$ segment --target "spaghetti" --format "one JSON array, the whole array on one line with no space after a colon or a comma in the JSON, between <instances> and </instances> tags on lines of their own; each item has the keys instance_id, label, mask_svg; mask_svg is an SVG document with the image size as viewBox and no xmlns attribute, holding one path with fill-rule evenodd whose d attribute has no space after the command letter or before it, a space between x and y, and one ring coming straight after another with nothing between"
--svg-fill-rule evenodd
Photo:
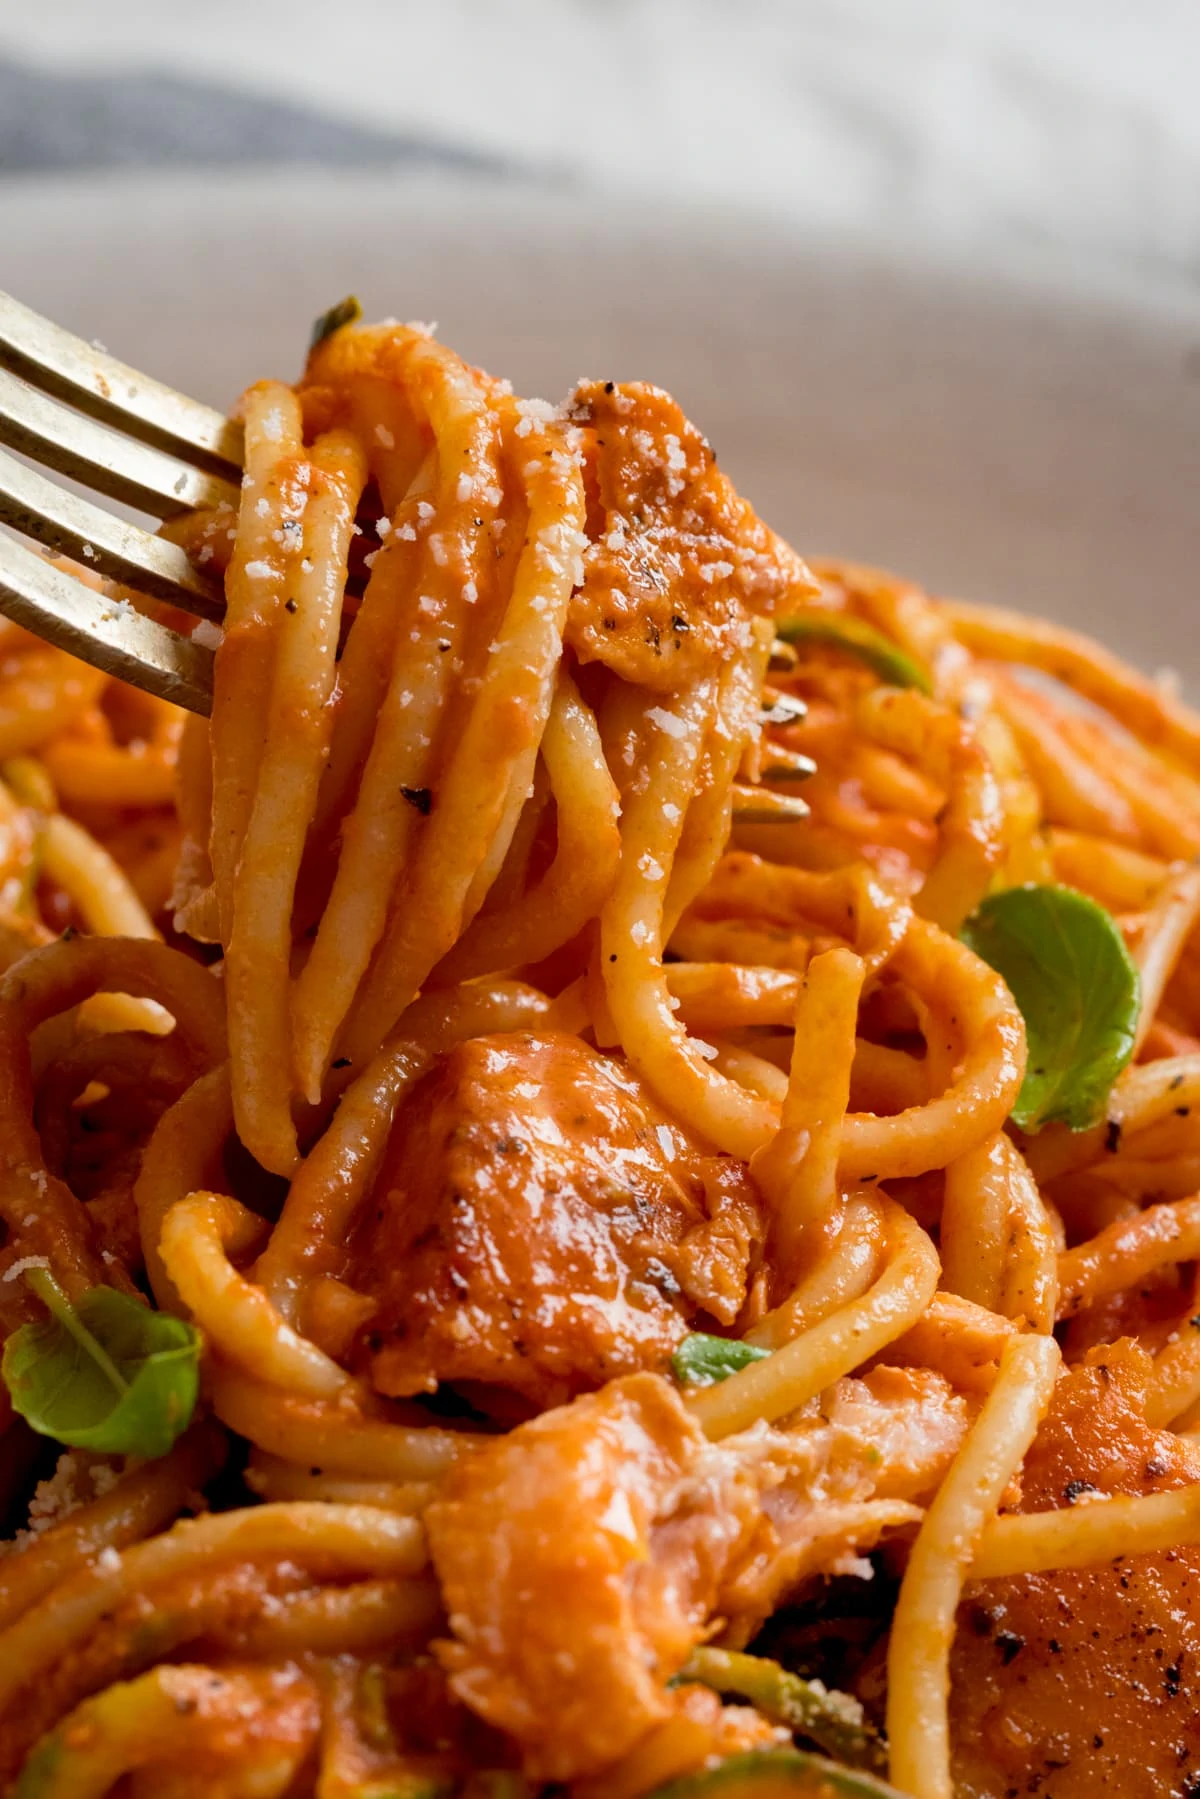
<instances>
[{"instance_id":1,"label":"spaghetti","mask_svg":"<svg viewBox=\"0 0 1200 1799\"><path fill-rule=\"evenodd\" d=\"M933 600L910 583L848 564L805 565L741 500L675 402L651 386L583 382L561 407L520 399L414 326L342 324L319 338L300 384L248 390L242 504L172 528L226 583L211 723L183 719L4 626L0 638L0 1328L5 1336L4 1487L14 1538L0 1558L0 1784L19 1798L435 1799L648 1799L648 1795L1192 1793L1200 1776L1200 1662L1200 933L1200 720L1089 642L1010 614ZM771 797L802 778L810 814L781 820Z\"/></svg>"}]
</instances>

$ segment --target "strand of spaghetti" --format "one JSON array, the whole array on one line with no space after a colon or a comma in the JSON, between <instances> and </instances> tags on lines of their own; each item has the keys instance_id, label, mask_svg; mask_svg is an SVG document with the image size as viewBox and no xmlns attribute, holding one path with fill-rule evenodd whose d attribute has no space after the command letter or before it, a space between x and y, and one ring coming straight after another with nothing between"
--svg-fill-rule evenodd
<instances>
[{"instance_id":1,"label":"strand of spaghetti","mask_svg":"<svg viewBox=\"0 0 1200 1799\"><path fill-rule=\"evenodd\" d=\"M600 961L605 995L626 1056L673 1111L725 1151L747 1157L778 1128L775 1108L710 1069L702 1051L674 1016L663 967L662 920L670 869L680 836L686 795L690 793L715 702L711 681L703 681L666 704L645 707L645 780L627 799L623 821L621 870L616 888L601 912Z\"/></svg>"},{"instance_id":2,"label":"strand of spaghetti","mask_svg":"<svg viewBox=\"0 0 1200 1799\"><path fill-rule=\"evenodd\" d=\"M1044 818L1052 824L1101 835L1109 839L1137 845L1139 838L1137 819L1129 803L1093 759L1067 741L1054 707L1040 694L1036 694L996 670L994 684L998 702L1040 792Z\"/></svg>"},{"instance_id":3,"label":"strand of spaghetti","mask_svg":"<svg viewBox=\"0 0 1200 1799\"><path fill-rule=\"evenodd\" d=\"M546 837L545 825L552 821L557 854L558 821L557 805L553 798L544 754L538 757L526 802L521 811L503 862L489 891L485 906L468 931L468 936L485 917L513 908L530 886L534 855ZM441 978L440 971L457 953L458 945L434 972ZM549 734L556 706L553 701L546 729Z\"/></svg>"},{"instance_id":4,"label":"strand of spaghetti","mask_svg":"<svg viewBox=\"0 0 1200 1799\"><path fill-rule=\"evenodd\" d=\"M774 1277L793 1288L805 1259L810 1259L834 1232L840 1196L837 1175L865 965L851 950L832 949L814 957L802 979L796 1005L791 1065L778 1131L750 1160L750 1173L771 1207L771 1240Z\"/></svg>"},{"instance_id":5,"label":"strand of spaghetti","mask_svg":"<svg viewBox=\"0 0 1200 1799\"><path fill-rule=\"evenodd\" d=\"M439 964L435 974L439 984L538 961L571 940L596 915L615 883L620 859L619 797L606 763L594 715L580 697L568 675L560 673L541 749L556 807L557 837L554 860L541 880L502 911L479 914L456 946Z\"/></svg>"},{"instance_id":6,"label":"strand of spaghetti","mask_svg":"<svg viewBox=\"0 0 1200 1799\"><path fill-rule=\"evenodd\" d=\"M44 1256L71 1298L105 1279L104 1265L94 1248L90 1217L67 1185L47 1169L36 1127L30 1037L44 1020L69 1010L96 990L114 990L156 1000L170 1012L199 1069L222 1056L225 1031L220 987L202 967L158 943L135 939L78 937L56 941L30 953L0 978L0 1115L6 1123L0 1146L0 1210L20 1255Z\"/></svg>"},{"instance_id":7,"label":"strand of spaghetti","mask_svg":"<svg viewBox=\"0 0 1200 1799\"><path fill-rule=\"evenodd\" d=\"M529 525L504 617L488 656L483 682L441 780L415 858L392 902L387 931L345 1032L345 1049L356 1058L373 1053L437 961L448 952L485 897L487 885L499 868L528 790L551 703L570 596L579 579L585 509L581 464L565 426L551 419L522 439Z\"/></svg>"},{"instance_id":8,"label":"strand of spaghetti","mask_svg":"<svg viewBox=\"0 0 1200 1799\"><path fill-rule=\"evenodd\" d=\"M690 1407L707 1434L715 1440L747 1428L758 1420L773 1421L800 1406L888 1345L918 1319L935 1292L940 1267L930 1238L900 1206L880 1194L888 1242L882 1273L866 1294L821 1321L798 1338L689 1399Z\"/></svg>"},{"instance_id":9,"label":"strand of spaghetti","mask_svg":"<svg viewBox=\"0 0 1200 1799\"><path fill-rule=\"evenodd\" d=\"M1136 821L1141 845L1152 853L1172 858L1190 858L1200 849L1200 786L1189 776L1182 774L1160 755L1128 737L1119 747L1120 753L1114 754L1114 740L1120 728L1089 717L1079 717L1065 704L1058 709L1059 726L1063 739L1085 758L1104 763L1111 785L1128 805Z\"/></svg>"},{"instance_id":10,"label":"strand of spaghetti","mask_svg":"<svg viewBox=\"0 0 1200 1799\"><path fill-rule=\"evenodd\" d=\"M1023 1145L1023 1151L1036 1178L1043 1187L1066 1174L1086 1167L1098 1159L1116 1156L1126 1136L1145 1131L1184 1106L1191 1108L1200 1105L1200 1052L1127 1067L1110 1091L1104 1122L1084 1132L1071 1132L1065 1127L1051 1126Z\"/></svg>"},{"instance_id":11,"label":"strand of spaghetti","mask_svg":"<svg viewBox=\"0 0 1200 1799\"><path fill-rule=\"evenodd\" d=\"M694 902L690 917L760 919L777 933L782 929L807 938L822 932L848 941L873 974L886 964L904 937L912 914L906 902L869 867L857 866L817 870L774 864L744 850L732 850L721 858L703 894Z\"/></svg>"},{"instance_id":12,"label":"strand of spaghetti","mask_svg":"<svg viewBox=\"0 0 1200 1799\"><path fill-rule=\"evenodd\" d=\"M774 633L770 619L751 620L748 645L725 665L718 680L715 713L705 749L704 781L691 795L673 862L664 906L663 937L668 943L681 915L708 883L728 843L733 813L733 784L740 766L760 739L759 709Z\"/></svg>"},{"instance_id":13,"label":"strand of spaghetti","mask_svg":"<svg viewBox=\"0 0 1200 1799\"><path fill-rule=\"evenodd\" d=\"M180 1768L193 1759L212 1770L210 1778L224 1799L272 1799L290 1786L317 1741L322 1713L315 1684L298 1670L221 1670L195 1665L160 1666L132 1681L116 1683L86 1700L33 1752L19 1790L36 1792L40 1799L103 1799L129 1775L138 1780L158 1767Z\"/></svg>"},{"instance_id":14,"label":"strand of spaghetti","mask_svg":"<svg viewBox=\"0 0 1200 1799\"><path fill-rule=\"evenodd\" d=\"M303 553L286 575L287 597L278 615L275 661L257 783L234 878L232 928L226 940L225 973L234 1110L240 1138L262 1166L282 1176L291 1173L300 1155L291 1110L290 979L293 911L303 849L330 736L338 638L352 525L366 474L364 454L347 434L335 432L319 439L309 454L308 500L301 528Z\"/></svg>"},{"instance_id":15,"label":"strand of spaghetti","mask_svg":"<svg viewBox=\"0 0 1200 1799\"><path fill-rule=\"evenodd\" d=\"M182 732L176 768L176 812L183 832L169 900L174 928L202 942L220 942L220 927L210 854L213 802L213 770L209 722L189 713Z\"/></svg>"},{"instance_id":16,"label":"strand of spaghetti","mask_svg":"<svg viewBox=\"0 0 1200 1799\"><path fill-rule=\"evenodd\" d=\"M42 1597L106 1548L119 1549L161 1531L173 1522L190 1497L212 1477L225 1458L224 1436L214 1426L203 1424L189 1430L166 1456L134 1468L105 1493L0 1559L0 1632L29 1611Z\"/></svg>"},{"instance_id":17,"label":"strand of spaghetti","mask_svg":"<svg viewBox=\"0 0 1200 1799\"><path fill-rule=\"evenodd\" d=\"M948 1714L949 1656L962 1587L988 1521L1030 1445L1050 1399L1061 1358L1053 1337L1033 1335L1014 1338L1005 1347L996 1384L926 1513L911 1551L893 1617L888 1650L887 1726L890 1779L916 1799L953 1799Z\"/></svg>"},{"instance_id":18,"label":"strand of spaghetti","mask_svg":"<svg viewBox=\"0 0 1200 1799\"><path fill-rule=\"evenodd\" d=\"M1052 1328L1056 1313L1058 1282L1057 1246L1047 1205L1019 1152L1004 1132L997 1132L947 1166L940 1239L944 1284L950 1291L1009 1318L1024 1317L1031 1328L1045 1333Z\"/></svg>"},{"instance_id":19,"label":"strand of spaghetti","mask_svg":"<svg viewBox=\"0 0 1200 1799\"><path fill-rule=\"evenodd\" d=\"M266 735L277 635L293 545L298 550L302 534L299 527L307 498L308 463L304 460L299 402L290 389L276 382L260 382L244 396L245 466L233 556L224 581L226 602L222 640L216 654L211 735L213 766L213 806L210 849L223 941L228 942L233 923L236 872L256 790Z\"/></svg>"},{"instance_id":20,"label":"strand of spaghetti","mask_svg":"<svg viewBox=\"0 0 1200 1799\"><path fill-rule=\"evenodd\" d=\"M40 646L29 654L21 657L10 677L0 681L0 761L40 749L46 742L69 730L76 719L97 701L105 685L106 676L65 653Z\"/></svg>"},{"instance_id":21,"label":"strand of spaghetti","mask_svg":"<svg viewBox=\"0 0 1200 1799\"><path fill-rule=\"evenodd\" d=\"M379 1579L277 1597L269 1610L260 1612L224 1635L229 1651L238 1657L247 1656L279 1664L298 1657L364 1655L405 1647L423 1650L443 1619L442 1597L435 1580L417 1576L403 1579Z\"/></svg>"},{"instance_id":22,"label":"strand of spaghetti","mask_svg":"<svg viewBox=\"0 0 1200 1799\"><path fill-rule=\"evenodd\" d=\"M476 1442L470 1435L423 1425L404 1425L361 1412L343 1396L334 1401L317 1401L260 1383L241 1371L214 1361L210 1376L213 1409L220 1420L242 1437L272 1455L337 1474L402 1483L436 1480Z\"/></svg>"},{"instance_id":23,"label":"strand of spaghetti","mask_svg":"<svg viewBox=\"0 0 1200 1799\"><path fill-rule=\"evenodd\" d=\"M996 607L965 604L958 601L938 601L938 610L948 619L958 639L975 654L1040 667L1112 714L1137 737L1171 754L1183 766L1200 777L1200 722L1195 713L1092 639L1045 621Z\"/></svg>"},{"instance_id":24,"label":"strand of spaghetti","mask_svg":"<svg viewBox=\"0 0 1200 1799\"><path fill-rule=\"evenodd\" d=\"M928 1072L924 1060L906 1051L860 1038L857 1043L851 1073L850 1105L853 1111L893 1114L921 1107L929 1098Z\"/></svg>"},{"instance_id":25,"label":"strand of spaghetti","mask_svg":"<svg viewBox=\"0 0 1200 1799\"><path fill-rule=\"evenodd\" d=\"M272 1234L255 1267L254 1280L284 1320L296 1323L304 1287L320 1275L333 1273L354 1214L373 1184L399 1100L430 1064L430 1056L418 1042L403 1038L386 1046L343 1095L330 1126L298 1170Z\"/></svg>"},{"instance_id":26,"label":"strand of spaghetti","mask_svg":"<svg viewBox=\"0 0 1200 1799\"><path fill-rule=\"evenodd\" d=\"M953 1083L926 1104L889 1117L849 1113L845 1121L838 1177L844 1187L859 1182L868 1172L882 1179L912 1176L948 1164L984 1136L1001 1128L1014 1102L1025 1071L1024 1020L1002 980L962 944L921 918L913 920L888 969L916 995L937 994L938 1009L955 1017L967 1046Z\"/></svg>"},{"instance_id":27,"label":"strand of spaghetti","mask_svg":"<svg viewBox=\"0 0 1200 1799\"><path fill-rule=\"evenodd\" d=\"M1176 1489L1147 1495L1095 1498L1082 1505L1051 1511L1005 1516L993 1519L981 1538L970 1569L972 1580L990 1580L1126 1561L1131 1557L1183 1549L1200 1543L1200 1482Z\"/></svg>"},{"instance_id":28,"label":"strand of spaghetti","mask_svg":"<svg viewBox=\"0 0 1200 1799\"><path fill-rule=\"evenodd\" d=\"M788 1088L787 1075L773 1060L747 1049L741 1044L718 1037L711 1045L717 1051L712 1064L718 1073L747 1091L767 1101L777 1110L782 1107Z\"/></svg>"},{"instance_id":29,"label":"strand of spaghetti","mask_svg":"<svg viewBox=\"0 0 1200 1799\"><path fill-rule=\"evenodd\" d=\"M181 1196L220 1178L221 1153L233 1127L229 1064L224 1062L192 1084L161 1117L145 1149L133 1193L145 1270L157 1304L162 1308L179 1314L184 1305L168 1274L160 1249L164 1223L171 1209Z\"/></svg>"},{"instance_id":30,"label":"strand of spaghetti","mask_svg":"<svg viewBox=\"0 0 1200 1799\"><path fill-rule=\"evenodd\" d=\"M125 873L97 840L73 820L58 812L46 817L41 837L42 869L45 876L62 888L76 907L87 930L100 934L133 938L158 939L159 934Z\"/></svg>"},{"instance_id":31,"label":"strand of spaghetti","mask_svg":"<svg viewBox=\"0 0 1200 1799\"><path fill-rule=\"evenodd\" d=\"M472 984L426 994L410 1008L388 1042L342 1095L333 1119L295 1175L277 1225L254 1270L254 1278L286 1321L299 1326L305 1289L314 1279L337 1273L355 1213L372 1186L400 1099L440 1052L469 1037L489 1032L530 1028L548 1013L550 1002L537 990L516 981Z\"/></svg>"},{"instance_id":32,"label":"strand of spaghetti","mask_svg":"<svg viewBox=\"0 0 1200 1799\"><path fill-rule=\"evenodd\" d=\"M432 1482L396 1482L358 1479L333 1475L280 1458L256 1449L251 1452L245 1478L251 1489L261 1498L279 1501L316 1500L377 1506L409 1515L419 1515L437 1490Z\"/></svg>"},{"instance_id":33,"label":"strand of spaghetti","mask_svg":"<svg viewBox=\"0 0 1200 1799\"><path fill-rule=\"evenodd\" d=\"M938 853L913 902L918 914L954 934L981 900L1003 853L1005 820L1000 789L986 754L973 728L956 714L914 689L880 686L862 695L855 710L856 725L876 743L912 758L938 782L947 796L938 816Z\"/></svg>"},{"instance_id":34,"label":"strand of spaghetti","mask_svg":"<svg viewBox=\"0 0 1200 1799\"><path fill-rule=\"evenodd\" d=\"M1200 1197L1155 1205L1129 1219L1119 1219L1086 1242L1065 1252L1059 1259L1058 1317L1067 1319L1088 1304L1137 1284L1157 1269L1200 1257Z\"/></svg>"},{"instance_id":35,"label":"strand of spaghetti","mask_svg":"<svg viewBox=\"0 0 1200 1799\"><path fill-rule=\"evenodd\" d=\"M264 1221L228 1196L210 1192L193 1192L170 1207L163 1224L159 1248L167 1274L210 1346L230 1362L253 1372L257 1378L315 1399L328 1398L355 1386L348 1375L314 1344L301 1336L282 1318L264 1292L237 1272L229 1256L249 1251L263 1234Z\"/></svg>"},{"instance_id":36,"label":"strand of spaghetti","mask_svg":"<svg viewBox=\"0 0 1200 1799\"><path fill-rule=\"evenodd\" d=\"M1124 844L1113 844L1097 834L1055 828L1046 833L1055 876L1059 882L1075 887L1095 898L1111 912L1140 912L1150 909L1160 892L1170 866L1160 858L1149 856Z\"/></svg>"},{"instance_id":37,"label":"strand of spaghetti","mask_svg":"<svg viewBox=\"0 0 1200 1799\"><path fill-rule=\"evenodd\" d=\"M399 609L394 661L374 726L352 810L341 822L341 846L333 885L308 962L297 979L293 1008L295 1073L302 1092L314 1103L335 1040L383 934L394 890L409 860L431 784L456 668L463 660L478 609L490 612L491 589L508 565L491 560L491 528L502 500L498 425L479 377L429 340L416 339L406 347L413 402L428 416L437 447L435 499L418 503L423 523L412 527L420 562L397 532L390 533L375 567ZM348 688L348 701L360 706L368 696ZM471 487L459 497L460 482Z\"/></svg>"},{"instance_id":38,"label":"strand of spaghetti","mask_svg":"<svg viewBox=\"0 0 1200 1799\"><path fill-rule=\"evenodd\" d=\"M201 1571L209 1575L223 1564L296 1562L318 1580L361 1574L403 1576L419 1573L426 1560L422 1530L414 1520L377 1508L287 1502L181 1520L170 1531L126 1548L112 1565L107 1558L81 1570L0 1635L0 1715L13 1704L16 1697L122 1602L169 1582L176 1584Z\"/></svg>"},{"instance_id":39,"label":"strand of spaghetti","mask_svg":"<svg viewBox=\"0 0 1200 1799\"><path fill-rule=\"evenodd\" d=\"M840 1308L862 1297L877 1277L886 1239L882 1212L876 1195L859 1194L848 1197L836 1239L815 1268L803 1279L785 1302L766 1314L744 1337L747 1342L773 1351L796 1338Z\"/></svg>"},{"instance_id":40,"label":"strand of spaghetti","mask_svg":"<svg viewBox=\"0 0 1200 1799\"><path fill-rule=\"evenodd\" d=\"M751 966L720 962L680 962L667 965L665 972L669 995L678 1002L678 1016L690 1031L725 1030L750 1025L792 1026L800 985L799 975L772 967Z\"/></svg>"},{"instance_id":41,"label":"strand of spaghetti","mask_svg":"<svg viewBox=\"0 0 1200 1799\"><path fill-rule=\"evenodd\" d=\"M429 506L434 486L436 455L432 451L423 460L401 505L387 523L389 528L369 570L366 586L344 648L338 668L338 700L327 766L323 774L313 818L312 839L324 856L330 853L332 835L352 805L367 759L395 662L400 629L407 625L416 583L422 520L420 505Z\"/></svg>"},{"instance_id":42,"label":"strand of spaghetti","mask_svg":"<svg viewBox=\"0 0 1200 1799\"><path fill-rule=\"evenodd\" d=\"M1134 958L1140 973L1140 1005L1135 1037L1134 1055L1140 1049L1159 1009L1169 980L1200 915L1200 866L1186 865L1170 871L1148 915Z\"/></svg>"},{"instance_id":43,"label":"strand of spaghetti","mask_svg":"<svg viewBox=\"0 0 1200 1799\"><path fill-rule=\"evenodd\" d=\"M72 807L95 805L145 808L170 805L174 797L176 761L184 717L173 708L164 708L164 715L148 738L140 738L134 750L115 743L98 743L71 735L55 738L41 748L41 756L63 802Z\"/></svg>"},{"instance_id":44,"label":"strand of spaghetti","mask_svg":"<svg viewBox=\"0 0 1200 1799\"><path fill-rule=\"evenodd\" d=\"M1145 1412L1147 1423L1154 1429L1176 1428L1200 1398L1200 1327L1193 1325L1191 1319L1194 1314L1189 1302L1187 1318L1154 1357L1152 1376L1146 1391Z\"/></svg>"}]
</instances>

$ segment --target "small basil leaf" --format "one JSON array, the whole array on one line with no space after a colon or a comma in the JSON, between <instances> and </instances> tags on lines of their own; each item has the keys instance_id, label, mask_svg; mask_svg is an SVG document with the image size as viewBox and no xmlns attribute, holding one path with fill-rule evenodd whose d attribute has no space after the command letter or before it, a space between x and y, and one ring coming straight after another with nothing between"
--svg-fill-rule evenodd
<instances>
[{"instance_id":1,"label":"small basil leaf","mask_svg":"<svg viewBox=\"0 0 1200 1799\"><path fill-rule=\"evenodd\" d=\"M362 307L357 297L351 295L338 302L315 320L311 330L309 346L309 353L337 330L362 318Z\"/></svg>"},{"instance_id":2,"label":"small basil leaf","mask_svg":"<svg viewBox=\"0 0 1200 1799\"><path fill-rule=\"evenodd\" d=\"M1067 887L1027 884L990 895L962 928L962 940L1003 977L1024 1017L1028 1044L1027 1072L1011 1116L1021 1128L1031 1132L1059 1119L1075 1130L1086 1129L1100 1120L1111 1084L1131 1059L1140 1002L1139 975L1112 916L1087 896Z\"/></svg>"},{"instance_id":3,"label":"small basil leaf","mask_svg":"<svg viewBox=\"0 0 1200 1799\"><path fill-rule=\"evenodd\" d=\"M911 657L870 625L854 617L805 611L776 621L776 636L792 644L811 643L839 648L857 657L890 685L916 688L927 694L933 692L930 679L926 671Z\"/></svg>"},{"instance_id":4,"label":"small basil leaf","mask_svg":"<svg viewBox=\"0 0 1200 1799\"><path fill-rule=\"evenodd\" d=\"M46 1269L30 1270L25 1278L51 1311L49 1318L19 1327L5 1343L0 1370L14 1407L34 1430L67 1445L99 1452L152 1458L165 1455L192 1418L198 1391L201 1338L195 1327L168 1314L153 1311L133 1297L102 1286L88 1291L74 1307Z\"/></svg>"},{"instance_id":5,"label":"small basil leaf","mask_svg":"<svg viewBox=\"0 0 1200 1799\"><path fill-rule=\"evenodd\" d=\"M765 1358L770 1352L747 1342L694 1332L685 1338L671 1357L671 1366L677 1380L683 1385L709 1385L716 1384L750 1363Z\"/></svg>"}]
</instances>

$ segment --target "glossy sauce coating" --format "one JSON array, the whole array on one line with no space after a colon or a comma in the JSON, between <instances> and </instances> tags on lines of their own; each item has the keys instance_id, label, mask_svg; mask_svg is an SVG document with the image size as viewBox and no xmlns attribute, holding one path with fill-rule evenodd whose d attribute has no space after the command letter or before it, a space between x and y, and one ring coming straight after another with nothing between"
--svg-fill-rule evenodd
<instances>
[{"instance_id":1,"label":"glossy sauce coating","mask_svg":"<svg viewBox=\"0 0 1200 1799\"><path fill-rule=\"evenodd\" d=\"M676 689L728 659L741 641L747 614L774 613L790 598L798 602L816 590L804 561L765 525L719 469L712 448L669 395L650 384L586 382L576 389L569 411L582 424L589 491L588 548L584 558L584 583L572 600L566 639L581 661L601 660L622 678L659 691Z\"/></svg>"},{"instance_id":2,"label":"glossy sauce coating","mask_svg":"<svg viewBox=\"0 0 1200 1799\"><path fill-rule=\"evenodd\" d=\"M565 1034L504 1033L475 1039L455 1050L422 1082L400 1114L355 1254L353 1285L377 1301L361 1347L377 1389L392 1396L419 1393L446 1381L501 1386L544 1408L641 1366L661 1367L691 1326L732 1326L742 1306L764 1228L758 1198L741 1163L707 1150L657 1107L628 1068Z\"/></svg>"},{"instance_id":3,"label":"glossy sauce coating","mask_svg":"<svg viewBox=\"0 0 1200 1799\"><path fill-rule=\"evenodd\" d=\"M1087 1799L1107 1793L1127 1799L1189 1799L1200 1790L1200 1718L1195 1699L1200 1670L1200 1549L1184 1549L1127 1558L1099 1568L1019 1577L975 1585L962 1607L952 1664L951 1710L959 1790L970 1799L1008 1799L1035 1792L1043 1799ZM1153 1431L1144 1420L1144 1392L1151 1364L1144 1350L1129 1340L1095 1349L1061 1381L1053 1405L1024 1466L1021 1510L1032 1511L1086 1503L1088 1494L1140 1494L1169 1490L1200 1480L1200 1451L1175 1433Z\"/></svg>"}]
</instances>

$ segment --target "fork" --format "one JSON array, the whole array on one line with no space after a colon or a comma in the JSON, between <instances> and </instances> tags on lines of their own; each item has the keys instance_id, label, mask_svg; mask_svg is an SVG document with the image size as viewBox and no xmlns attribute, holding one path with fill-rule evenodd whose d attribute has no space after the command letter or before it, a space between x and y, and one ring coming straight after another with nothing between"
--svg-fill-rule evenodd
<instances>
[{"instance_id":1,"label":"fork","mask_svg":"<svg viewBox=\"0 0 1200 1799\"><path fill-rule=\"evenodd\" d=\"M142 374L0 292L0 442L20 456L0 448L0 521L54 553L66 555L150 599L164 600L201 619L219 622L224 608L220 586L195 567L182 549L52 480L23 457L161 522L198 507L239 503L242 455L242 428L219 413ZM86 584L6 532L0 532L0 612L50 643L144 690L203 715L211 710L213 651Z\"/></svg>"},{"instance_id":2,"label":"fork","mask_svg":"<svg viewBox=\"0 0 1200 1799\"><path fill-rule=\"evenodd\" d=\"M243 449L240 424L126 365L0 291L0 445L0 523L53 553L67 556L143 598L166 601L201 620L219 623L224 614L221 585L194 566L184 550L52 480L44 468L161 522L197 508L239 504ZM211 712L214 651L67 572L7 531L0 531L0 614L114 677L205 717ZM777 823L803 817L809 808L796 794L778 790L814 772L809 759L776 743L762 777L770 785L736 785L734 816L746 823ZM763 720L783 724L803 716L803 701L768 689L763 696ZM795 652L778 642L774 666L785 666Z\"/></svg>"}]
</instances>

